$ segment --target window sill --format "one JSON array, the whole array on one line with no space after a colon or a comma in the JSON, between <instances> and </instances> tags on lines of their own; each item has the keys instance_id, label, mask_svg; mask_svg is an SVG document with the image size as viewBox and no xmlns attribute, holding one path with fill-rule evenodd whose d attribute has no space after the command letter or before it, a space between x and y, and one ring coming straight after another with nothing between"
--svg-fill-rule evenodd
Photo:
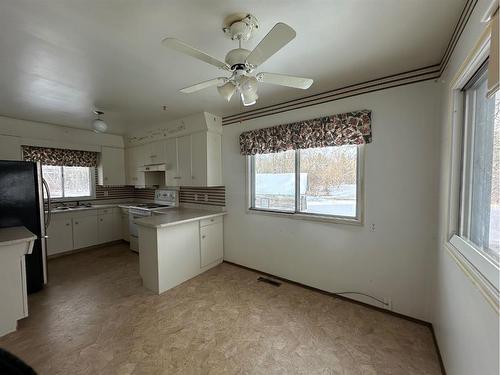
<instances>
[{"instance_id":1,"label":"window sill","mask_svg":"<svg viewBox=\"0 0 500 375\"><path fill-rule=\"evenodd\" d=\"M486 299L489 304L498 312L500 312L498 282L498 268L494 264L490 263L490 270L483 274L484 270L480 270L468 257L467 250L464 251L460 242L466 243L459 237L455 235L443 245L444 246L448 254L465 274L476 286ZM491 281L487 276L488 272L491 276L497 274ZM478 256L483 257L479 252L467 244L470 247L476 252Z\"/></svg>"},{"instance_id":2,"label":"window sill","mask_svg":"<svg viewBox=\"0 0 500 375\"><path fill-rule=\"evenodd\" d=\"M248 208L246 213L281 217L299 220L312 221L330 223L342 224L362 226L363 224L361 219L357 218L345 218L337 216L330 216L311 214L296 213L292 212L274 211L252 208Z\"/></svg>"}]
</instances>

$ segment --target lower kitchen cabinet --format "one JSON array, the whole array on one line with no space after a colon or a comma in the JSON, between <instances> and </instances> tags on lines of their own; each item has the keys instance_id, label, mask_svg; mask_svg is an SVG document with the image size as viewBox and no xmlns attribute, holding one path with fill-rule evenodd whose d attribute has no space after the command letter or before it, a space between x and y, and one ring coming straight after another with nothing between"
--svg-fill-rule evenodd
<instances>
[{"instance_id":1,"label":"lower kitchen cabinet","mask_svg":"<svg viewBox=\"0 0 500 375\"><path fill-rule=\"evenodd\" d=\"M215 222L207 225L203 226L203 221L200 222L200 244L201 262L200 266L204 267L218 261L223 258L223 228L222 217L211 219Z\"/></svg>"},{"instance_id":2,"label":"lower kitchen cabinet","mask_svg":"<svg viewBox=\"0 0 500 375\"><path fill-rule=\"evenodd\" d=\"M63 252L68 251L73 249L73 239L72 218L65 214L61 214L61 218L54 214L47 231L47 254L52 255Z\"/></svg>"},{"instance_id":3,"label":"lower kitchen cabinet","mask_svg":"<svg viewBox=\"0 0 500 375\"><path fill-rule=\"evenodd\" d=\"M98 235L99 243L102 243L114 241L122 239L122 233L121 214L119 208L110 208L108 209L102 209L98 210Z\"/></svg>"},{"instance_id":4,"label":"lower kitchen cabinet","mask_svg":"<svg viewBox=\"0 0 500 375\"><path fill-rule=\"evenodd\" d=\"M121 225L122 239L128 242L130 242L129 220L129 216L128 209L122 208L121 215Z\"/></svg>"},{"instance_id":5,"label":"lower kitchen cabinet","mask_svg":"<svg viewBox=\"0 0 500 375\"><path fill-rule=\"evenodd\" d=\"M73 248L76 249L82 248L95 245L99 243L98 236L98 219L96 214L91 216L75 217L73 219Z\"/></svg>"},{"instance_id":6,"label":"lower kitchen cabinet","mask_svg":"<svg viewBox=\"0 0 500 375\"><path fill-rule=\"evenodd\" d=\"M47 253L49 256L69 251L123 239L124 237L123 229L126 227L122 224L122 212L120 208L108 208L104 209L99 209L57 213L52 215L52 219L47 231ZM126 222L128 234L128 215Z\"/></svg>"}]
</instances>

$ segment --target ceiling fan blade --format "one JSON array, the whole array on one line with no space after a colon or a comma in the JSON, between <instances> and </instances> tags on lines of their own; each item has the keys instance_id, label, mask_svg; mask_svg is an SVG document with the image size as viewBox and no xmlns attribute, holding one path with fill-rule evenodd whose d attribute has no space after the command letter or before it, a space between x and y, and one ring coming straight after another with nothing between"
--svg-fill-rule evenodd
<instances>
[{"instance_id":1,"label":"ceiling fan blade","mask_svg":"<svg viewBox=\"0 0 500 375\"><path fill-rule=\"evenodd\" d=\"M308 89L313 83L313 79L287 75L261 72L256 75L256 77L259 82L279 85L301 89Z\"/></svg>"},{"instance_id":2,"label":"ceiling fan blade","mask_svg":"<svg viewBox=\"0 0 500 375\"><path fill-rule=\"evenodd\" d=\"M277 23L247 57L246 62L255 68L261 64L295 38L296 32L289 26L283 23Z\"/></svg>"},{"instance_id":3,"label":"ceiling fan blade","mask_svg":"<svg viewBox=\"0 0 500 375\"><path fill-rule=\"evenodd\" d=\"M185 93L192 93L209 87L218 85L227 82L227 78L221 77L220 77L206 81L181 89L180 92Z\"/></svg>"},{"instance_id":4,"label":"ceiling fan blade","mask_svg":"<svg viewBox=\"0 0 500 375\"><path fill-rule=\"evenodd\" d=\"M227 70L231 70L229 65L189 45L175 38L166 38L162 40L162 45L179 52L190 56L222 69Z\"/></svg>"}]
</instances>

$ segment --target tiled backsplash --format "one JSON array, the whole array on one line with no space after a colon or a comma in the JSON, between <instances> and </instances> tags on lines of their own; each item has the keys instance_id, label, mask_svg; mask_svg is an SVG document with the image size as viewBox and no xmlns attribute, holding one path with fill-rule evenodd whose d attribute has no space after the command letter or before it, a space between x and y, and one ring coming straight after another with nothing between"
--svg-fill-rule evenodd
<instances>
[{"instance_id":1,"label":"tiled backsplash","mask_svg":"<svg viewBox=\"0 0 500 375\"><path fill-rule=\"evenodd\" d=\"M98 185L96 187L96 200L118 199L122 199L135 198L135 188L131 186L121 186L105 187Z\"/></svg>"},{"instance_id":2,"label":"tiled backsplash","mask_svg":"<svg viewBox=\"0 0 500 375\"><path fill-rule=\"evenodd\" d=\"M186 203L203 204L215 206L225 206L225 186L219 186L217 187L181 187L180 192L180 203Z\"/></svg>"},{"instance_id":3,"label":"tiled backsplash","mask_svg":"<svg viewBox=\"0 0 500 375\"><path fill-rule=\"evenodd\" d=\"M217 187L180 187L180 203L185 203L204 204L214 206L225 206L225 186L221 186ZM137 189L131 186L115 186L105 187L97 185L96 188L96 200L123 199L140 199L153 200L155 189Z\"/></svg>"}]
</instances>

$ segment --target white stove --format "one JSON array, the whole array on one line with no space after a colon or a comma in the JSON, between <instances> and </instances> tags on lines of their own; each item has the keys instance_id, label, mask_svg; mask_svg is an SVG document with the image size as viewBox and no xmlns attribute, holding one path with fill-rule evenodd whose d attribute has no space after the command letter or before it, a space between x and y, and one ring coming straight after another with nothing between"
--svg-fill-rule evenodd
<instances>
[{"instance_id":1,"label":"white stove","mask_svg":"<svg viewBox=\"0 0 500 375\"><path fill-rule=\"evenodd\" d=\"M138 239L138 228L136 223L135 225L135 220L145 217L151 216L155 213L160 213L165 210L179 206L179 197L178 190L172 189L159 189L155 191L155 196L154 203L139 203L136 205L129 207L129 219L130 241L130 248L132 251L139 252Z\"/></svg>"}]
</instances>

